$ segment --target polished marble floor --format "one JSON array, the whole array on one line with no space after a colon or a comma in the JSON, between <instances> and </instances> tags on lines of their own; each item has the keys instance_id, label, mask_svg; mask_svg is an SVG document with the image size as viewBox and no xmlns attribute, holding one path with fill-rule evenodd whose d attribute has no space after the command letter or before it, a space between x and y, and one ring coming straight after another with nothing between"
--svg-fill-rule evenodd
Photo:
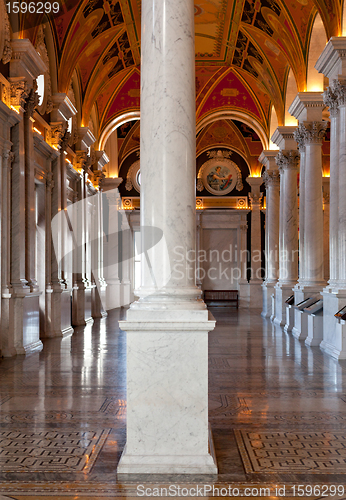
<instances>
[{"instance_id":1,"label":"polished marble floor","mask_svg":"<svg viewBox=\"0 0 346 500\"><path fill-rule=\"evenodd\" d=\"M111 311L109 316L83 328L77 328L70 338L44 340L44 350L30 355L0 360L0 496L20 500L55 498L68 499L130 497L137 498L137 484L161 485L180 484L187 486L195 484L231 485L238 488L286 485L286 497L291 496L293 485L346 485L346 361L335 361L315 347L309 348L260 316L260 311L248 311L229 308L212 309L217 321L217 327L209 336L209 414L219 468L219 477L187 476L147 476L116 479L116 466L125 443L126 407L126 334L118 329L118 320L126 314L124 310Z\"/></svg>"}]
</instances>

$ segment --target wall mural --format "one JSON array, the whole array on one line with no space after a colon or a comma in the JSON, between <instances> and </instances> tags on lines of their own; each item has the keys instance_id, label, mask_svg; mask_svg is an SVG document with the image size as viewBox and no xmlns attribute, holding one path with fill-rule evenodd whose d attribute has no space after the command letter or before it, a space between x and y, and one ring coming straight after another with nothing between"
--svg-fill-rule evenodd
<instances>
[{"instance_id":1,"label":"wall mural","mask_svg":"<svg viewBox=\"0 0 346 500\"><path fill-rule=\"evenodd\" d=\"M218 150L217 152L213 151L208 153L209 160L202 165L198 173L197 186L197 191L203 191L204 187L210 193L218 196L222 196L228 194L236 188L238 192L243 189L242 174L237 164L229 159L231 152Z\"/></svg>"}]
</instances>

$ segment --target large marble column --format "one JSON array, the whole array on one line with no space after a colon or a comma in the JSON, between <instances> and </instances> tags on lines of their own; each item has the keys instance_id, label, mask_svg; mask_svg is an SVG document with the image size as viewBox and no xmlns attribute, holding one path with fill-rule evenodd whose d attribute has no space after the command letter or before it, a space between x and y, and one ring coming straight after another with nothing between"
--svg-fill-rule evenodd
<instances>
[{"instance_id":1,"label":"large marble column","mask_svg":"<svg viewBox=\"0 0 346 500\"><path fill-rule=\"evenodd\" d=\"M280 195L280 177L278 168L275 159L278 152L274 150L262 151L259 161L265 166L265 170L263 177L266 189L266 209L265 232L265 279L262 285L263 295L263 302L262 317L272 317L274 313L272 309L272 295L274 292L274 287L278 280L279 260L279 217Z\"/></svg>"},{"instance_id":2,"label":"large marble column","mask_svg":"<svg viewBox=\"0 0 346 500\"><path fill-rule=\"evenodd\" d=\"M280 174L280 204L279 257L279 280L275 286L275 314L274 323L281 325L286 325L286 310L285 301L292 294L292 290L296 283L298 278L298 196L297 183L299 156L296 149L296 142L294 138L295 127L278 127L271 140L280 147L280 151L276 157L276 162L279 168Z\"/></svg>"},{"instance_id":3,"label":"large marble column","mask_svg":"<svg viewBox=\"0 0 346 500\"><path fill-rule=\"evenodd\" d=\"M324 93L324 101L329 107L331 122L330 190L331 194L330 213L330 276L329 285L323 289L323 339L319 347L336 359L346 359L346 323L335 317L335 313L346 305L346 266L345 262L346 238L346 202L345 197L346 161L346 67L345 63L346 37L332 37L326 46L316 64L316 69L329 79L329 86Z\"/></svg>"},{"instance_id":4,"label":"large marble column","mask_svg":"<svg viewBox=\"0 0 346 500\"><path fill-rule=\"evenodd\" d=\"M195 262L191 257L195 250L195 99L194 6L192 0L142 0L141 128L141 194L142 286L138 292L140 299L130 307L126 321L120 322L120 327L127 331L127 443L118 467L118 473L217 473L217 468L208 448L208 332L216 325L208 316L208 312L195 283Z\"/></svg>"},{"instance_id":5,"label":"large marble column","mask_svg":"<svg viewBox=\"0 0 346 500\"><path fill-rule=\"evenodd\" d=\"M262 290L261 288L263 283L261 266L262 262L261 243L261 208L263 195L260 191L260 188L263 183L263 179L260 177L247 177L246 180L251 187L251 192L249 196L251 211L251 275L249 284L250 286L250 298L249 307L254 308L260 308L262 305Z\"/></svg>"},{"instance_id":6,"label":"large marble column","mask_svg":"<svg viewBox=\"0 0 346 500\"><path fill-rule=\"evenodd\" d=\"M323 206L322 189L322 142L328 122L322 121L322 111L325 106L321 94L313 92L305 92L297 95L289 109L290 113L299 121L299 126L295 133L295 137L297 141L301 155L300 172L299 223L300 252L299 257L299 280L294 289L295 305L301 302L306 298L317 295L322 291L324 284ZM292 332L297 339L305 339L310 346L320 343L320 339L307 339L308 333L308 316L299 310L295 310L294 324Z\"/></svg>"}]
</instances>

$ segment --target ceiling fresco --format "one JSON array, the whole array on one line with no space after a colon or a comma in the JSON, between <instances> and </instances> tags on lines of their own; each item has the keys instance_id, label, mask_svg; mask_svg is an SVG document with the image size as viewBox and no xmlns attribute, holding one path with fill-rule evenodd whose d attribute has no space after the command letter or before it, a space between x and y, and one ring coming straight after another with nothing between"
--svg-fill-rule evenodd
<instances>
[{"instance_id":1,"label":"ceiling fresco","mask_svg":"<svg viewBox=\"0 0 346 500\"><path fill-rule=\"evenodd\" d=\"M197 122L201 121L217 110L240 110L259 123L264 131L269 134L270 116L273 105L280 125L284 123L286 86L290 68L294 74L298 91L306 91L308 55L311 33L316 13L320 14L328 38L341 34L342 0L195 0L196 98ZM139 110L140 68L140 22L141 0L81 0L65 9L63 14L51 20L58 70L58 92L68 92L72 77L78 80L82 114L82 125L88 124L91 115L98 118L97 130L103 131L112 121L128 110ZM30 30L22 34L35 41L37 30Z\"/></svg>"}]
</instances>

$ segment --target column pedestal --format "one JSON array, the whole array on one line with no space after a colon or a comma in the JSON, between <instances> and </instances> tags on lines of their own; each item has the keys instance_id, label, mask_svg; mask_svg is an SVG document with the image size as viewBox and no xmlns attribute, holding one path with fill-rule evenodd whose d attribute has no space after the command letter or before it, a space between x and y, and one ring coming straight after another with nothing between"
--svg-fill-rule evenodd
<instances>
[{"instance_id":1,"label":"column pedestal","mask_svg":"<svg viewBox=\"0 0 346 500\"><path fill-rule=\"evenodd\" d=\"M127 335L128 398L127 405L127 444L118 466L118 473L212 474L217 473L216 464L208 449L208 332L216 326L212 316L207 310L147 311L131 309L128 311L127 320L119 322L121 329L126 329ZM189 386L187 391L186 380Z\"/></svg>"},{"instance_id":2,"label":"column pedestal","mask_svg":"<svg viewBox=\"0 0 346 500\"><path fill-rule=\"evenodd\" d=\"M346 325L345 321L339 319L334 316L336 312L346 305L346 289L335 289L328 287L322 291L323 301L323 339L320 345L322 350L336 359L346 359Z\"/></svg>"},{"instance_id":3,"label":"column pedestal","mask_svg":"<svg viewBox=\"0 0 346 500\"><path fill-rule=\"evenodd\" d=\"M272 296L274 292L274 286L275 288L276 281L272 282L265 280L261 286L262 286L262 309L261 316L265 318L269 318L273 315L272 306Z\"/></svg>"}]
</instances>

